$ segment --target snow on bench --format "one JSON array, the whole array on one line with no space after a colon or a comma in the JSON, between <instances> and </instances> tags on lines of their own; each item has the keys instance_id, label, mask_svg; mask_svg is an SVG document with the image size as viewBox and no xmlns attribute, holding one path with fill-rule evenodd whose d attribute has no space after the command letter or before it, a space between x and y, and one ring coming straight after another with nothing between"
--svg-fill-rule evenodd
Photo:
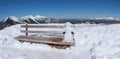
<instances>
[{"instance_id":1,"label":"snow on bench","mask_svg":"<svg viewBox=\"0 0 120 59\"><path fill-rule=\"evenodd\" d=\"M76 42L72 39L74 39L73 36L72 26L71 28L72 24L71 23L67 23L62 25L52 24L27 24L21 25L21 28L24 28L26 30L21 30L21 32L26 34L27 35L22 35L18 37L16 37L17 40L21 42L25 42L38 43L50 44L59 45L74 45L75 43ZM34 36L28 35L31 33L37 34L35 33L37 33L42 35ZM41 34L41 33L42 33L46 34L44 33L50 34L48 36L46 35ZM29 29L33 29L36 28L35 30L31 30ZM57 31L54 30L55 28L56 30ZM46 27L46 31L45 29ZM50 30L51 29L53 30ZM63 31L60 31L61 30Z\"/></svg>"}]
</instances>

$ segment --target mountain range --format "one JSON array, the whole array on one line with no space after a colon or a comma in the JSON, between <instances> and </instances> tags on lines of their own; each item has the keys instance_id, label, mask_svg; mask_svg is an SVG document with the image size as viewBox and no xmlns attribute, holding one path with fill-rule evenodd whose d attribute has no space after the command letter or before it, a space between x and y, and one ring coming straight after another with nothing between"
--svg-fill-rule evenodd
<instances>
[{"instance_id":1,"label":"mountain range","mask_svg":"<svg viewBox=\"0 0 120 59\"><path fill-rule=\"evenodd\" d=\"M63 19L49 18L45 16L35 15L37 16L27 15L29 16L25 16L18 18L14 16L11 16L7 17L1 21L0 22L0 29L2 29L9 26L17 24L22 24L26 23L31 24L35 24L48 23L63 23L67 22L76 23L85 23L98 24L103 23L107 24L112 23L120 23L120 19L118 18L109 17L95 18L81 19L74 19L76 18L72 19L68 18L70 19Z\"/></svg>"},{"instance_id":2,"label":"mountain range","mask_svg":"<svg viewBox=\"0 0 120 59\"><path fill-rule=\"evenodd\" d=\"M17 24L22 24L26 23L30 24L34 24L47 23L58 23L58 20L53 18L48 18L44 16L38 16L40 15L35 16L29 15L27 16L26 16L18 18L14 16L10 16L5 18L5 19L0 22L0 28L2 29L9 26Z\"/></svg>"}]
</instances>

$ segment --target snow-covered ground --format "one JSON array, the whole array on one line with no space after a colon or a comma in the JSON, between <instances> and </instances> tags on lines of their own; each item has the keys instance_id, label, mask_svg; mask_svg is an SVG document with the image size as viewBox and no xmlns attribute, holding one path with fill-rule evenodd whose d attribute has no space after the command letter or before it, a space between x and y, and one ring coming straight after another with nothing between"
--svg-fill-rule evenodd
<instances>
[{"instance_id":1,"label":"snow-covered ground","mask_svg":"<svg viewBox=\"0 0 120 59\"><path fill-rule=\"evenodd\" d=\"M71 46L70 48L64 49L59 49L53 48L47 45L43 44L38 44L22 43L19 42L15 39L14 38L16 37L23 34L23 33L20 32L20 25L16 25L6 28L2 30L0 30L0 59L120 59L120 28L120 24L106 25L84 24L75 24L75 28L71 30L75 31L74 32L75 43L76 42L75 46Z\"/></svg>"}]
</instances>

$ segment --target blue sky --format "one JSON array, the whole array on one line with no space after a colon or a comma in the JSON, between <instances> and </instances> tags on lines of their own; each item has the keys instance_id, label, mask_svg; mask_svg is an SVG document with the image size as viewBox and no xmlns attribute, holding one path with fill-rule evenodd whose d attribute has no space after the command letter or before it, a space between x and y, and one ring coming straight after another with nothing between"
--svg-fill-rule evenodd
<instances>
[{"instance_id":1,"label":"blue sky","mask_svg":"<svg viewBox=\"0 0 120 59\"><path fill-rule=\"evenodd\" d=\"M38 15L50 17L77 17L83 18L96 17L116 17L120 18L120 0L0 0L0 19L4 18L8 16L14 16L19 17L27 15L34 15L32 16Z\"/></svg>"}]
</instances>

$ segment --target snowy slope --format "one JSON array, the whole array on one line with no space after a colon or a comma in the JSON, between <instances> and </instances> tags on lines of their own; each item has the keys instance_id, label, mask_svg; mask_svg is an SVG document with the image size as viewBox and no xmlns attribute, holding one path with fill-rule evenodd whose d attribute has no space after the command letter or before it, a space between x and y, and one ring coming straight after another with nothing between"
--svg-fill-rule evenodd
<instances>
[{"instance_id":1,"label":"snowy slope","mask_svg":"<svg viewBox=\"0 0 120 59\"><path fill-rule=\"evenodd\" d=\"M89 49L91 56L91 58L96 59L120 59L120 45L119 47L120 43L120 32L119 28L120 30L120 25L119 24L115 25L110 25L98 26L88 27L80 28L82 27L77 27L76 31L80 33L76 33L75 36L78 43L85 48L86 47L88 49L87 45L88 46L90 47L90 51Z\"/></svg>"},{"instance_id":2,"label":"snowy slope","mask_svg":"<svg viewBox=\"0 0 120 59\"><path fill-rule=\"evenodd\" d=\"M43 44L36 44L24 43L22 44L17 41L14 38L20 35L22 35L22 33L20 33L20 25L16 25L6 28L5 29L0 31L0 59L120 59L120 28L120 24L108 25L98 25L92 24L94 25L88 24L76 24L74 29L72 31L76 32L75 33L74 37L76 42L76 45L71 47L64 50L65 49L61 49L51 48L50 46Z\"/></svg>"}]
</instances>

